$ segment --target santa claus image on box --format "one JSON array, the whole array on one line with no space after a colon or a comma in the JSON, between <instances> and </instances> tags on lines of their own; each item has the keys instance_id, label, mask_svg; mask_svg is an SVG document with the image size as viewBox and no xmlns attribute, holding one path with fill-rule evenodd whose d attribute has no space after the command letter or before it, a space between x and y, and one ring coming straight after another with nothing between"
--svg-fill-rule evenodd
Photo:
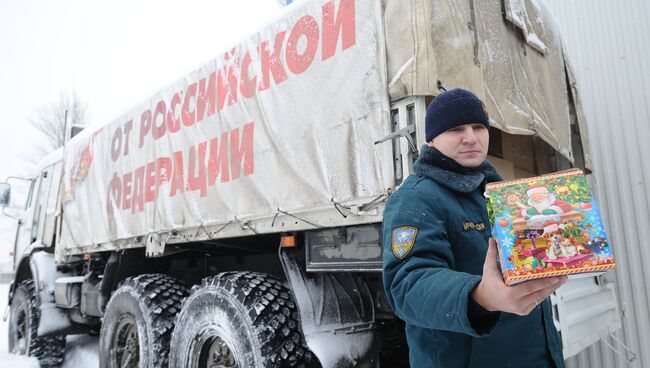
<instances>
[{"instance_id":1,"label":"santa claus image on box","mask_svg":"<svg viewBox=\"0 0 650 368\"><path fill-rule=\"evenodd\" d=\"M539 215L559 215L573 210L572 205L556 198L555 194L549 192L547 188L536 184L530 187L526 193L528 197L527 206L520 204L521 209L518 211L517 215L526 219Z\"/></svg>"}]
</instances>

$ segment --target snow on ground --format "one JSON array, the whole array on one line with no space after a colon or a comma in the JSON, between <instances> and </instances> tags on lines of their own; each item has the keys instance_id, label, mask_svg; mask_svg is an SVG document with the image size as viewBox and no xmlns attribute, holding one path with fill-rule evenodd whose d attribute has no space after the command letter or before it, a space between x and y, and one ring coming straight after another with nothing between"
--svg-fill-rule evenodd
<instances>
[{"instance_id":1,"label":"snow on ground","mask_svg":"<svg viewBox=\"0 0 650 368\"><path fill-rule=\"evenodd\" d=\"M38 368L40 367L37 359L35 358L16 355L11 354L4 352L0 354L0 365L4 367L19 368Z\"/></svg>"},{"instance_id":2,"label":"snow on ground","mask_svg":"<svg viewBox=\"0 0 650 368\"><path fill-rule=\"evenodd\" d=\"M2 321L2 316L4 316L5 309L7 305L9 285L8 283L0 283L0 355L0 362L4 363L4 359L5 355L8 351L8 322Z\"/></svg>"},{"instance_id":3,"label":"snow on ground","mask_svg":"<svg viewBox=\"0 0 650 368\"><path fill-rule=\"evenodd\" d=\"M67 341L65 360L63 368L90 368L99 366L98 349L98 338L86 335L77 335L73 336L68 336ZM8 353L8 322L3 322L0 317L0 367L23 368L35 368L40 367L35 359L11 354ZM7 304L9 285L8 283L0 283L0 315L3 315Z\"/></svg>"},{"instance_id":4,"label":"snow on ground","mask_svg":"<svg viewBox=\"0 0 650 368\"><path fill-rule=\"evenodd\" d=\"M65 359L63 368L86 368L99 367L98 348L98 337L95 337L87 335L78 335L76 336L70 336L67 338Z\"/></svg>"}]
</instances>

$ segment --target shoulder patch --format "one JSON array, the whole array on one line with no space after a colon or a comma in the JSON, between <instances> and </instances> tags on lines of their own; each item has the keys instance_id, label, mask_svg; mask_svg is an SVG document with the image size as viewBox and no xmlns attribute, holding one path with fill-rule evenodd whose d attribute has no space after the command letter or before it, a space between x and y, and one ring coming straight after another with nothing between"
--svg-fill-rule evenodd
<instances>
[{"instance_id":1,"label":"shoulder patch","mask_svg":"<svg viewBox=\"0 0 650 368\"><path fill-rule=\"evenodd\" d=\"M392 229L392 250L394 255L399 259L403 259L409 254L413 247L418 232L418 228L411 226L403 226Z\"/></svg>"}]
</instances>

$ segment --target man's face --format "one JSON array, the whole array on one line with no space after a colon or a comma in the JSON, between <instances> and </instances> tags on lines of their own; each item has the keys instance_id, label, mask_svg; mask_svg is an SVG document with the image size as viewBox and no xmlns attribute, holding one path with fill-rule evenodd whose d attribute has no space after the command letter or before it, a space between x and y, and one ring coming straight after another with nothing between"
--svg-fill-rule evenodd
<instances>
[{"instance_id":1,"label":"man's face","mask_svg":"<svg viewBox=\"0 0 650 368\"><path fill-rule=\"evenodd\" d=\"M429 142L429 146L434 147L446 156L454 160L461 165L467 167L478 167L486 159L489 142L489 131L485 126L479 123L472 123L457 126L442 133Z\"/></svg>"}]
</instances>

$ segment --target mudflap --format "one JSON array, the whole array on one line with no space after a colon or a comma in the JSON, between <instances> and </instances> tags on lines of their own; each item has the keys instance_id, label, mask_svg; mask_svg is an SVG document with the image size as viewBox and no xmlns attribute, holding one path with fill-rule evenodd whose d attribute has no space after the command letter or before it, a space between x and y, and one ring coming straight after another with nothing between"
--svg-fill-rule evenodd
<instances>
[{"instance_id":1,"label":"mudflap","mask_svg":"<svg viewBox=\"0 0 650 368\"><path fill-rule=\"evenodd\" d=\"M307 345L319 360L323 368L364 367L379 367L378 356L380 345L377 326L375 324L375 315L372 295L365 281L360 275L349 272L325 273L307 273L304 266L305 260L304 251L293 248L280 248L279 254L285 273L299 310L302 329Z\"/></svg>"}]
</instances>

